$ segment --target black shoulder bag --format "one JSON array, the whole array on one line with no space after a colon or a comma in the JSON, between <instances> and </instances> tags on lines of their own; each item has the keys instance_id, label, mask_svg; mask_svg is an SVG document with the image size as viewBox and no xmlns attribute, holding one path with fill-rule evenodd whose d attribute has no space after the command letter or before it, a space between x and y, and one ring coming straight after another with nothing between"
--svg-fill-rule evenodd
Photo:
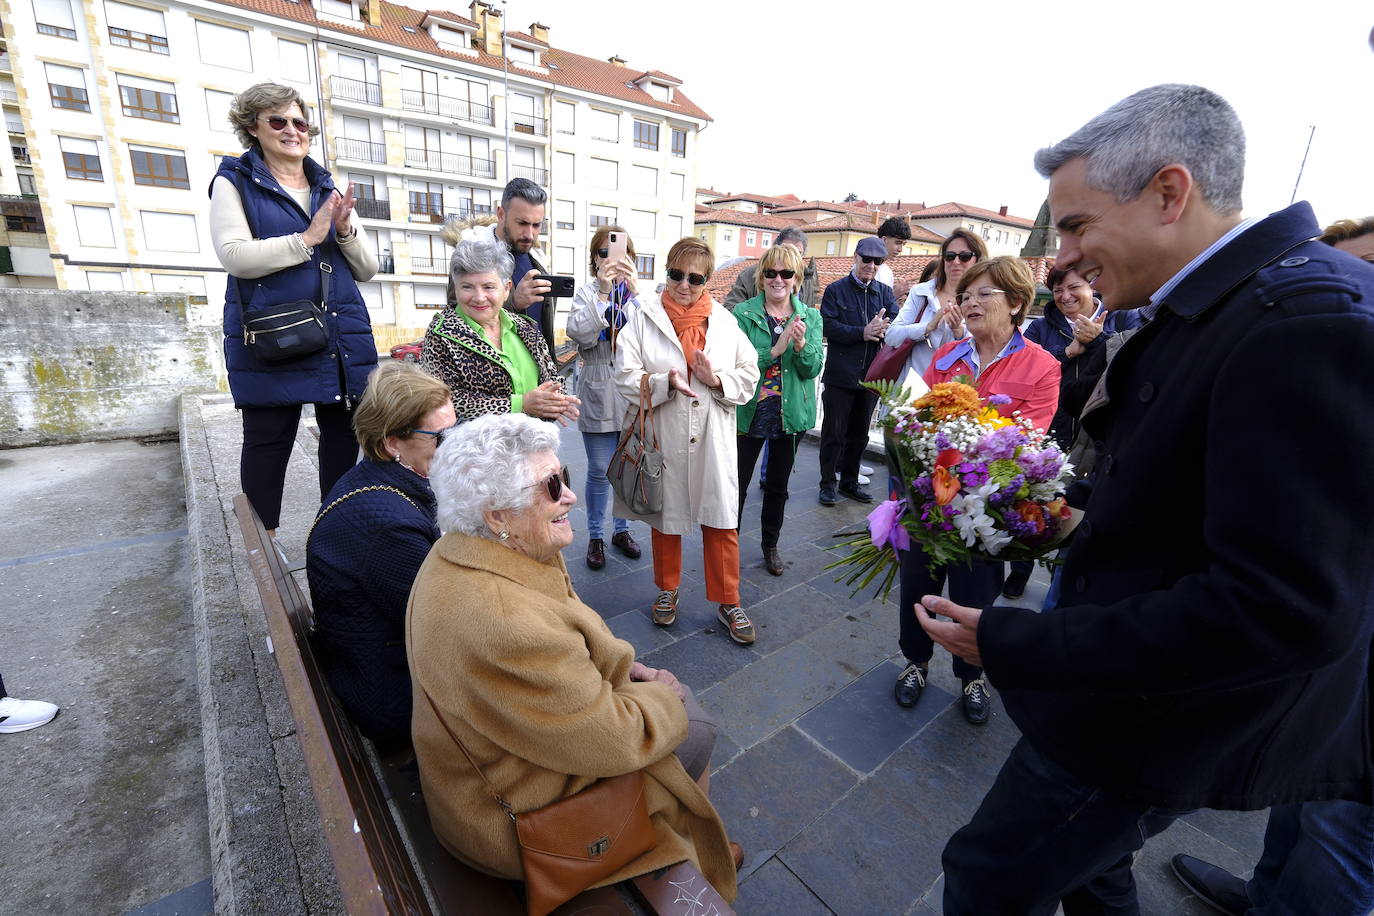
<instances>
[{"instance_id":1,"label":"black shoulder bag","mask_svg":"<svg viewBox=\"0 0 1374 916\"><path fill-rule=\"evenodd\" d=\"M241 315L244 345L259 359L272 362L290 361L320 352L328 346L328 333L324 318L324 309L327 305L332 268L329 262L320 257L319 263L321 286L319 305L309 299L252 309L244 309Z\"/></svg>"}]
</instances>

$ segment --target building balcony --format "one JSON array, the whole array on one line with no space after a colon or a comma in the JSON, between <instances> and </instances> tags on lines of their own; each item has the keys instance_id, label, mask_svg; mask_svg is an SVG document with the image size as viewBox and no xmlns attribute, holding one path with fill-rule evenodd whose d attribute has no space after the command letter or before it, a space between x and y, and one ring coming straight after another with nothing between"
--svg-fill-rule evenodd
<instances>
[{"instance_id":1,"label":"building balcony","mask_svg":"<svg viewBox=\"0 0 1374 916\"><path fill-rule=\"evenodd\" d=\"M446 218L450 218L467 221L475 217L489 215L493 214L493 208L488 205L476 205L463 202L456 211L451 210L446 213Z\"/></svg>"},{"instance_id":2,"label":"building balcony","mask_svg":"<svg viewBox=\"0 0 1374 916\"><path fill-rule=\"evenodd\" d=\"M442 258L428 258L411 256L411 274L437 275L441 276L447 274L448 262Z\"/></svg>"},{"instance_id":3,"label":"building balcony","mask_svg":"<svg viewBox=\"0 0 1374 916\"><path fill-rule=\"evenodd\" d=\"M544 188L548 183L548 170L543 168L530 167L517 165L509 165L510 176L513 178L519 177L528 179Z\"/></svg>"},{"instance_id":4,"label":"building balcony","mask_svg":"<svg viewBox=\"0 0 1374 916\"><path fill-rule=\"evenodd\" d=\"M509 113L509 119L512 132L538 136L548 136L548 123L547 119L519 113Z\"/></svg>"},{"instance_id":5,"label":"building balcony","mask_svg":"<svg viewBox=\"0 0 1374 916\"><path fill-rule=\"evenodd\" d=\"M386 149L384 144L344 137L335 137L336 158L373 163L386 163Z\"/></svg>"},{"instance_id":6,"label":"building balcony","mask_svg":"<svg viewBox=\"0 0 1374 916\"><path fill-rule=\"evenodd\" d=\"M362 218L384 220L391 220L390 200L381 200L369 198L360 198L355 200L355 212Z\"/></svg>"},{"instance_id":7,"label":"building balcony","mask_svg":"<svg viewBox=\"0 0 1374 916\"><path fill-rule=\"evenodd\" d=\"M379 106L381 102L381 87L377 84L339 76L330 76L331 98L335 100L351 101L366 104Z\"/></svg>"},{"instance_id":8,"label":"building balcony","mask_svg":"<svg viewBox=\"0 0 1374 916\"><path fill-rule=\"evenodd\" d=\"M442 224L446 218L441 203L428 204L412 202L409 218L410 222Z\"/></svg>"},{"instance_id":9,"label":"building balcony","mask_svg":"<svg viewBox=\"0 0 1374 916\"><path fill-rule=\"evenodd\" d=\"M16 164L20 164L27 165L31 164L31 159L29 149L25 146L18 146L12 145L11 148L13 158Z\"/></svg>"},{"instance_id":10,"label":"building balcony","mask_svg":"<svg viewBox=\"0 0 1374 916\"><path fill-rule=\"evenodd\" d=\"M402 109L490 126L494 124L494 110L488 106L416 90L401 90Z\"/></svg>"},{"instance_id":11,"label":"building balcony","mask_svg":"<svg viewBox=\"0 0 1374 916\"><path fill-rule=\"evenodd\" d=\"M459 175L496 179L495 161L433 150L407 147L405 151L405 165Z\"/></svg>"},{"instance_id":12,"label":"building balcony","mask_svg":"<svg viewBox=\"0 0 1374 916\"><path fill-rule=\"evenodd\" d=\"M35 199L29 197L16 195L0 195L0 215L3 215L5 226L9 231L24 232L44 232L45 228L40 203Z\"/></svg>"},{"instance_id":13,"label":"building balcony","mask_svg":"<svg viewBox=\"0 0 1374 916\"><path fill-rule=\"evenodd\" d=\"M11 73L11 60L8 53L0 53L0 72Z\"/></svg>"},{"instance_id":14,"label":"building balcony","mask_svg":"<svg viewBox=\"0 0 1374 916\"><path fill-rule=\"evenodd\" d=\"M18 99L17 90L10 88L0 88L0 104L18 107Z\"/></svg>"}]
</instances>

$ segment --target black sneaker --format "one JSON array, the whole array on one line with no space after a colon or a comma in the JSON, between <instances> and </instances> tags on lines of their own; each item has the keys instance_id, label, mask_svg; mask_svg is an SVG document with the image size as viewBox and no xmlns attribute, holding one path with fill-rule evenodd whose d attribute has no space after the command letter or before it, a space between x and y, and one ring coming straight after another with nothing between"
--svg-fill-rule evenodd
<instances>
[{"instance_id":1,"label":"black sneaker","mask_svg":"<svg viewBox=\"0 0 1374 916\"><path fill-rule=\"evenodd\" d=\"M928 667L913 663L909 663L899 676L894 686L894 696L899 705L908 708L914 707L919 700L926 683Z\"/></svg>"},{"instance_id":2,"label":"black sneaker","mask_svg":"<svg viewBox=\"0 0 1374 916\"><path fill-rule=\"evenodd\" d=\"M1171 861L1172 870L1180 882L1204 903L1223 913L1241 916L1252 908L1246 882L1219 867L1185 854L1176 854Z\"/></svg>"},{"instance_id":3,"label":"black sneaker","mask_svg":"<svg viewBox=\"0 0 1374 916\"><path fill-rule=\"evenodd\" d=\"M841 483L838 488L839 492L856 501L863 503L871 503L873 498L867 489L856 482L854 483Z\"/></svg>"},{"instance_id":4,"label":"black sneaker","mask_svg":"<svg viewBox=\"0 0 1374 916\"><path fill-rule=\"evenodd\" d=\"M824 506L835 506L838 502L838 498L835 485L832 483L821 485L819 495L819 503Z\"/></svg>"},{"instance_id":5,"label":"black sneaker","mask_svg":"<svg viewBox=\"0 0 1374 916\"><path fill-rule=\"evenodd\" d=\"M1030 576L1030 569L1019 568L1014 563L1004 583L1002 594L1005 597L1014 599L1022 596Z\"/></svg>"},{"instance_id":6,"label":"black sneaker","mask_svg":"<svg viewBox=\"0 0 1374 916\"><path fill-rule=\"evenodd\" d=\"M964 682L964 694L962 702L964 715L971 724L980 725L984 724L988 721L990 710L990 697L985 677L980 677Z\"/></svg>"}]
</instances>

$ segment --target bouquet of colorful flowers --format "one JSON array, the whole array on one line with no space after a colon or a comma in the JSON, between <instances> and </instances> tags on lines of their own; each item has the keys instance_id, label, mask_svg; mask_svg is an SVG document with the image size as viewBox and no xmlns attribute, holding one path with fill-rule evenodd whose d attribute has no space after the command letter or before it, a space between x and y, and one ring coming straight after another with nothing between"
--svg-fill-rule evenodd
<instances>
[{"instance_id":1,"label":"bouquet of colorful flowers","mask_svg":"<svg viewBox=\"0 0 1374 916\"><path fill-rule=\"evenodd\" d=\"M905 498L880 503L868 516L868 532L841 544L852 552L827 568L843 568L839 578L854 586L854 594L882 574L879 591L885 601L898 571L897 551L919 546L926 553L931 568L955 562L967 564L974 558L1008 561L1042 558L1054 550L1069 531L1070 512L1063 496L1073 468L1050 438L1017 413L1007 418L997 409L1011 400L999 394L984 399L962 378L938 384L917 398L892 383L870 383L888 409L881 422L887 453L906 488Z\"/></svg>"}]
</instances>

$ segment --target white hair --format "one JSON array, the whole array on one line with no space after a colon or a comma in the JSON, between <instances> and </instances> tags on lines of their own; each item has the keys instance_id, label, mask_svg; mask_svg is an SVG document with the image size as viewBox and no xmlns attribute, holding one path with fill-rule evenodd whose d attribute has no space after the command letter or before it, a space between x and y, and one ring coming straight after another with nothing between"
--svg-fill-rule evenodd
<instances>
[{"instance_id":1,"label":"white hair","mask_svg":"<svg viewBox=\"0 0 1374 916\"><path fill-rule=\"evenodd\" d=\"M492 537L485 521L484 512L503 509L520 510L532 505L534 497L530 457L539 451L557 451L559 437L555 425L521 414L494 414L480 417L461 425L446 436L430 466L430 482L436 497L438 525L445 532L456 531L475 536Z\"/></svg>"},{"instance_id":2,"label":"white hair","mask_svg":"<svg viewBox=\"0 0 1374 916\"><path fill-rule=\"evenodd\" d=\"M1202 87L1179 84L1165 84L1142 90L1111 106L1058 144L1037 151L1034 161L1036 169L1046 179L1072 159L1085 159L1087 186L1110 194L1123 203L1136 199L1160 169L1172 163L1184 164L1198 184L1204 201L1219 214L1240 212L1245 156L1245 136L1236 111L1218 95Z\"/></svg>"}]
</instances>

